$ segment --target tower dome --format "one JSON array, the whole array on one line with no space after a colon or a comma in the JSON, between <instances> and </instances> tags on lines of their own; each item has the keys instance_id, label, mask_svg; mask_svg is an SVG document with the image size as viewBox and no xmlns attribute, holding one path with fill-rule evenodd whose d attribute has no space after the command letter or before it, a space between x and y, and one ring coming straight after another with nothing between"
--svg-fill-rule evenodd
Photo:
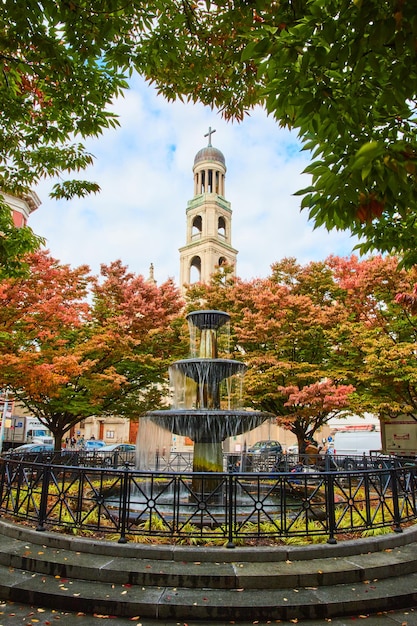
<instances>
[{"instance_id":1,"label":"tower dome","mask_svg":"<svg viewBox=\"0 0 417 626\"><path fill-rule=\"evenodd\" d=\"M222 152L216 148L212 146L211 139L212 134L217 131L211 129L209 126L209 130L205 137L208 137L208 145L200 150L196 155L194 161L194 169L199 163L208 161L221 163L225 169L225 158Z\"/></svg>"},{"instance_id":2,"label":"tower dome","mask_svg":"<svg viewBox=\"0 0 417 626\"><path fill-rule=\"evenodd\" d=\"M225 167L225 158L222 152L216 148L210 145L199 150L195 157L194 162L194 166L203 161L215 161L220 162Z\"/></svg>"}]
</instances>

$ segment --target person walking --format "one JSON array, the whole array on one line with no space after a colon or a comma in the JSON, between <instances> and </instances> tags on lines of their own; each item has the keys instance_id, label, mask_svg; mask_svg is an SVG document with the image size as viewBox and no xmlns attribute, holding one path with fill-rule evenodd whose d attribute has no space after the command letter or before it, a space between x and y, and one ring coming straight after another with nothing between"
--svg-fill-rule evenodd
<instances>
[{"instance_id":1,"label":"person walking","mask_svg":"<svg viewBox=\"0 0 417 626\"><path fill-rule=\"evenodd\" d=\"M306 457L306 464L318 466L320 459L320 445L311 438L306 438L304 444L305 442L305 448L304 453Z\"/></svg>"}]
</instances>

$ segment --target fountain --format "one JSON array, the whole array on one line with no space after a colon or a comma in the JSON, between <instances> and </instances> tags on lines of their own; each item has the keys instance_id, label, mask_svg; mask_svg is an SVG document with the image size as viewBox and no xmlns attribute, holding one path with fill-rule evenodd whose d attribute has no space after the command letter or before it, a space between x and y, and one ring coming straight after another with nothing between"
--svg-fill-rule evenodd
<instances>
[{"instance_id":1,"label":"fountain","mask_svg":"<svg viewBox=\"0 0 417 626\"><path fill-rule=\"evenodd\" d=\"M232 359L219 358L218 351L219 330L229 326L230 315L222 311L202 310L189 313L187 319L189 325L191 358L174 362L169 369L170 378L174 392L173 407L166 410L155 410L146 415L153 423L173 434L189 437L194 443L193 472L223 472L223 443L225 439L250 431L272 416L268 413L244 410L236 405L241 401L242 379L247 366L243 363Z\"/></svg>"}]
</instances>

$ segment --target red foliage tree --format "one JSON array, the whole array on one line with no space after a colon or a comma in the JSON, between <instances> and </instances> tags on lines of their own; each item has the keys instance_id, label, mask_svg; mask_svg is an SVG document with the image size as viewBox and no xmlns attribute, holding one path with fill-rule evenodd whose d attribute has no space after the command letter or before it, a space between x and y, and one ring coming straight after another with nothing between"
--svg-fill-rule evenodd
<instances>
[{"instance_id":1,"label":"red foliage tree","mask_svg":"<svg viewBox=\"0 0 417 626\"><path fill-rule=\"evenodd\" d=\"M353 385L335 385L331 380L323 380L303 387L291 386L279 388L281 392L287 399L284 405L289 411L285 417L280 420L282 424L296 435L299 449L303 451L303 443L306 438L314 438L317 431L333 417L341 414L350 405L350 397L356 389Z\"/></svg>"}]
</instances>

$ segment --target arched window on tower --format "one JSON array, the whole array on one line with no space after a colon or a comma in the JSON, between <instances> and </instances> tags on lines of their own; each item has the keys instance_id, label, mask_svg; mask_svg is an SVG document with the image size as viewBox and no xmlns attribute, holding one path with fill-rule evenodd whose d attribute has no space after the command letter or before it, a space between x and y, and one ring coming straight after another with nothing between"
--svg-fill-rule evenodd
<instances>
[{"instance_id":1,"label":"arched window on tower","mask_svg":"<svg viewBox=\"0 0 417 626\"><path fill-rule=\"evenodd\" d=\"M192 284L197 283L201 281L201 258L198 256L194 256L191 261L190 266L190 278L189 283Z\"/></svg>"},{"instance_id":2,"label":"arched window on tower","mask_svg":"<svg viewBox=\"0 0 417 626\"><path fill-rule=\"evenodd\" d=\"M225 218L221 216L221 217L218 218L218 236L223 239L226 239L226 223Z\"/></svg>"},{"instance_id":3,"label":"arched window on tower","mask_svg":"<svg viewBox=\"0 0 417 626\"><path fill-rule=\"evenodd\" d=\"M199 215L193 219L191 236L192 240L201 238L202 234L202 217Z\"/></svg>"}]
</instances>

